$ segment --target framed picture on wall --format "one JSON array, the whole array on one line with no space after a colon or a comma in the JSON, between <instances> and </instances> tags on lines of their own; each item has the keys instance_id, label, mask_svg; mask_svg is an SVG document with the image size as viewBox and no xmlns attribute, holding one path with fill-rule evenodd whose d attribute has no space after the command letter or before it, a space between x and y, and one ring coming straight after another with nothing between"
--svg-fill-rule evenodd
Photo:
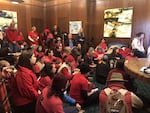
<instances>
[{"instance_id":1,"label":"framed picture on wall","mask_svg":"<svg viewBox=\"0 0 150 113\"><path fill-rule=\"evenodd\" d=\"M133 7L128 7L126 8L120 8L108 9L104 11L104 37L120 38L129 38L131 37L132 25L133 9Z\"/></svg>"},{"instance_id":2,"label":"framed picture on wall","mask_svg":"<svg viewBox=\"0 0 150 113\"><path fill-rule=\"evenodd\" d=\"M80 29L82 26L82 21L69 21L69 33L74 34L78 34Z\"/></svg>"},{"instance_id":3,"label":"framed picture on wall","mask_svg":"<svg viewBox=\"0 0 150 113\"><path fill-rule=\"evenodd\" d=\"M13 11L1 10L0 11L0 29L4 31L5 31L5 29L11 24L9 23L15 22L16 23L15 26L17 29L17 12Z\"/></svg>"}]
</instances>

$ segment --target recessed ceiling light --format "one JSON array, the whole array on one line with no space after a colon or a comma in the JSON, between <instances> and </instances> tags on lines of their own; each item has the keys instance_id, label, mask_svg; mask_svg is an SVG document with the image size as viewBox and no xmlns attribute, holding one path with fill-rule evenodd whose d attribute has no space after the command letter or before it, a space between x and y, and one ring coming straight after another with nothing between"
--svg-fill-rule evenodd
<instances>
[{"instance_id":1,"label":"recessed ceiling light","mask_svg":"<svg viewBox=\"0 0 150 113\"><path fill-rule=\"evenodd\" d=\"M19 4L19 2L13 1L10 3L15 4Z\"/></svg>"},{"instance_id":2,"label":"recessed ceiling light","mask_svg":"<svg viewBox=\"0 0 150 113\"><path fill-rule=\"evenodd\" d=\"M24 2L24 0L9 0L10 2L14 4L18 4Z\"/></svg>"}]
</instances>

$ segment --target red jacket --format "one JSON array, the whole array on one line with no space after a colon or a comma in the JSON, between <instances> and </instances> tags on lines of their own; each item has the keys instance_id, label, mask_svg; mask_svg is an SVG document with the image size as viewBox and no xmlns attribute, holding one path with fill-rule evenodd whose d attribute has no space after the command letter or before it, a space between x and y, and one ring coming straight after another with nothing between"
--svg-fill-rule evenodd
<instances>
[{"instance_id":1,"label":"red jacket","mask_svg":"<svg viewBox=\"0 0 150 113\"><path fill-rule=\"evenodd\" d=\"M7 41L11 42L16 41L17 41L18 33L18 31L16 30L11 30L9 27L6 31L6 35Z\"/></svg>"},{"instance_id":2,"label":"red jacket","mask_svg":"<svg viewBox=\"0 0 150 113\"><path fill-rule=\"evenodd\" d=\"M19 66L19 68L15 78L14 79L11 92L12 94L11 93L12 97L12 101L15 106L19 106L24 105L30 103L34 101L36 101L36 100L38 96L38 89L39 85L35 74L32 72L33 71L29 69L24 67Z\"/></svg>"}]
</instances>

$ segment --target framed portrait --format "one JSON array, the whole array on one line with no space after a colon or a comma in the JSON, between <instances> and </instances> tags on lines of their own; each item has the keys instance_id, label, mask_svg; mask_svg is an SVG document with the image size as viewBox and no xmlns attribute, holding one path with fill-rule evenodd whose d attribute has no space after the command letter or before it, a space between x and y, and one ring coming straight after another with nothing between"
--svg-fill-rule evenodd
<instances>
[{"instance_id":1,"label":"framed portrait","mask_svg":"<svg viewBox=\"0 0 150 113\"><path fill-rule=\"evenodd\" d=\"M69 33L74 34L78 34L80 30L80 29L82 26L82 21L69 21Z\"/></svg>"},{"instance_id":2,"label":"framed portrait","mask_svg":"<svg viewBox=\"0 0 150 113\"><path fill-rule=\"evenodd\" d=\"M108 9L104 11L104 37L120 38L131 38L132 24L133 11L133 7L129 7L125 8L120 8Z\"/></svg>"},{"instance_id":3,"label":"framed portrait","mask_svg":"<svg viewBox=\"0 0 150 113\"><path fill-rule=\"evenodd\" d=\"M17 29L17 12L13 11L1 10L0 11L0 29L4 31L5 31L5 29L11 24L9 23L15 22L16 23L15 26Z\"/></svg>"}]
</instances>

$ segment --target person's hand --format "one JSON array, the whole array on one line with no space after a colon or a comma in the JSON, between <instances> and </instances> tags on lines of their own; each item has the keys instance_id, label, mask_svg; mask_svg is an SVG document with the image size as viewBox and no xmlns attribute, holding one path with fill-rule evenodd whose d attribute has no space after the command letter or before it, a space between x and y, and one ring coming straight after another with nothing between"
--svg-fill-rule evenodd
<instances>
[{"instance_id":1,"label":"person's hand","mask_svg":"<svg viewBox=\"0 0 150 113\"><path fill-rule=\"evenodd\" d=\"M79 73L80 73L80 69L76 68L73 70L73 75Z\"/></svg>"},{"instance_id":2,"label":"person's hand","mask_svg":"<svg viewBox=\"0 0 150 113\"><path fill-rule=\"evenodd\" d=\"M76 107L80 112L81 108L81 105L78 103L76 103Z\"/></svg>"},{"instance_id":3,"label":"person's hand","mask_svg":"<svg viewBox=\"0 0 150 113\"><path fill-rule=\"evenodd\" d=\"M42 91L38 90L38 94L41 94L41 92Z\"/></svg>"},{"instance_id":4,"label":"person's hand","mask_svg":"<svg viewBox=\"0 0 150 113\"><path fill-rule=\"evenodd\" d=\"M14 76L15 72L15 69L14 68L9 66L10 67L3 67L2 74L3 77L7 79L12 78L10 77Z\"/></svg>"}]
</instances>

